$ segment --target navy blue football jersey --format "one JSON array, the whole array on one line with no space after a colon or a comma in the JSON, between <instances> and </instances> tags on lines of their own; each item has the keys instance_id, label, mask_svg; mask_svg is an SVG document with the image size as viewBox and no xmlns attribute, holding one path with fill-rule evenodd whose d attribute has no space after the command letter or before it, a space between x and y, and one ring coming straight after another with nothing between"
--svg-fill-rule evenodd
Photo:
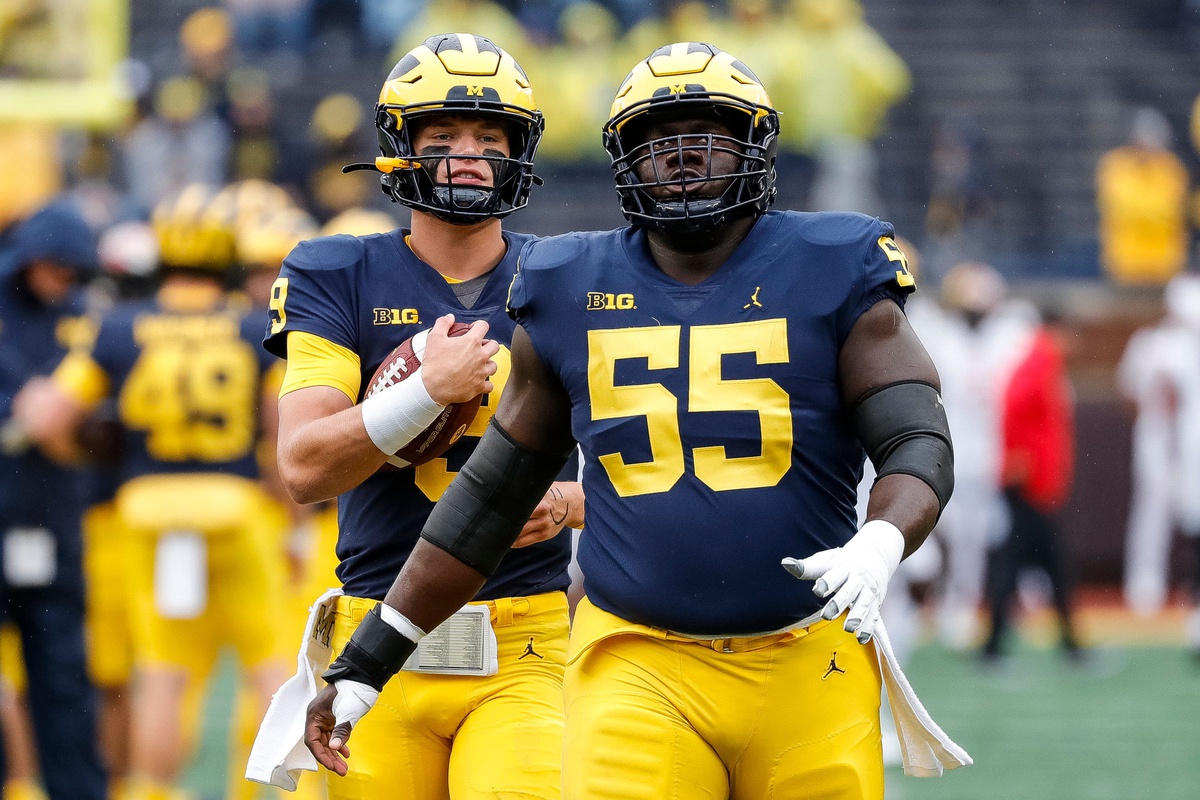
<instances>
[{"instance_id":1,"label":"navy blue football jersey","mask_svg":"<svg viewBox=\"0 0 1200 800\"><path fill-rule=\"evenodd\" d=\"M809 615L821 606L808 583L795 580L779 564L784 556L802 557L843 544L856 532L855 502L865 454L842 409L838 381L838 352L858 317L881 298L902 302L914 283L887 224L863 215L772 212L761 218L725 264L701 284L689 287L666 276L652 262L644 233L635 229L558 236L526 246L510 294L510 311L527 332L538 355L571 395L573 433L581 448L588 508L579 556L590 599L600 607L631 621L697 635L742 634L781 629Z\"/></svg>"},{"instance_id":2,"label":"navy blue football jersey","mask_svg":"<svg viewBox=\"0 0 1200 800\"><path fill-rule=\"evenodd\" d=\"M253 479L258 477L256 450L260 433L259 418L263 375L274 361L257 347L261 331L259 319L252 309L227 302L210 311L186 312L165 307L155 298L118 303L102 320L90 356L107 376L116 399L116 410L125 432L119 474L120 482L148 474L220 472Z\"/></svg>"},{"instance_id":3,"label":"navy blue football jersey","mask_svg":"<svg viewBox=\"0 0 1200 800\"><path fill-rule=\"evenodd\" d=\"M300 244L285 261L275 288L271 322L263 345L277 356L286 357L286 335L300 330L320 337L358 354L361 370L360 402L376 369L396 346L450 312L458 322L488 321L489 335L503 346L495 358L499 371L491 378L497 390L489 394L468 431L443 456L413 468L398 470L383 469L339 497L338 576L347 595L382 599L414 547L427 516L483 434L511 369L509 346L515 325L505 312L505 298L521 248L533 238L527 235L504 233L509 248L471 308L464 308L442 275L418 258L405 243L406 230L362 237L338 236L316 239ZM511 551L477 596L479 600L524 596L567 588L570 539L564 535L532 546ZM577 466L568 465L562 479L575 481Z\"/></svg>"}]
</instances>

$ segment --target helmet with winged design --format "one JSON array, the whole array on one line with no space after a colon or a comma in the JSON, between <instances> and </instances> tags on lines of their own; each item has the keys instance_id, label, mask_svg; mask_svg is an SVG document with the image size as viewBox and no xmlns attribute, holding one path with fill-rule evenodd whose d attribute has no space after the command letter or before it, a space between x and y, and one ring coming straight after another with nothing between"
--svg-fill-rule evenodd
<instances>
[{"instance_id":1,"label":"helmet with winged design","mask_svg":"<svg viewBox=\"0 0 1200 800\"><path fill-rule=\"evenodd\" d=\"M163 267L214 272L224 271L233 266L236 260L236 241L235 222L230 205L215 187L204 184L190 184L182 189L171 193L157 204L151 216L151 222L158 242L160 263Z\"/></svg>"},{"instance_id":2,"label":"helmet with winged design","mask_svg":"<svg viewBox=\"0 0 1200 800\"><path fill-rule=\"evenodd\" d=\"M344 170L373 169L381 173L382 190L397 202L435 215L454 224L469 224L505 216L526 205L532 184L542 182L533 173L533 159L544 128L544 118L538 109L526 74L511 56L488 39L471 34L458 33L433 36L401 58L384 82L375 111L381 154L373 163L348 165ZM460 114L501 121L510 135L509 156L497 151L473 155L415 152L413 126L426 116ZM440 162L458 158L480 159L492 165L493 186L455 184L448 168L446 182L435 180Z\"/></svg>"},{"instance_id":3,"label":"helmet with winged design","mask_svg":"<svg viewBox=\"0 0 1200 800\"><path fill-rule=\"evenodd\" d=\"M603 130L603 144L611 156L622 212L633 225L671 233L701 233L714 230L735 217L765 213L775 196L775 158L780 120L762 84L748 67L732 55L712 45L695 42L681 42L660 47L636 65L621 84ZM680 153L693 148L707 149L707 173L699 176L664 177L652 162L667 149ZM667 136L647 141L647 131L660 120L711 119L720 122L729 132L704 135ZM729 174L712 174L712 155L719 151L736 157L737 168ZM716 182L723 187L715 197L703 185ZM653 171L652 179L638 175Z\"/></svg>"}]
</instances>

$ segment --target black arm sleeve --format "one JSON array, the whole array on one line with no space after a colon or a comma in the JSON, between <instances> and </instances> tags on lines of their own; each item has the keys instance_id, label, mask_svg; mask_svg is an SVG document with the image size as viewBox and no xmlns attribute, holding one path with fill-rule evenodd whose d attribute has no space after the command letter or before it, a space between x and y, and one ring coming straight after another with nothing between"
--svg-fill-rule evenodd
<instances>
[{"instance_id":1,"label":"black arm sleeve","mask_svg":"<svg viewBox=\"0 0 1200 800\"><path fill-rule=\"evenodd\" d=\"M567 461L569 454L549 455L533 451L514 441L493 418L475 450L434 508L422 530L421 536L485 576L492 574Z\"/></svg>"},{"instance_id":2,"label":"black arm sleeve","mask_svg":"<svg viewBox=\"0 0 1200 800\"><path fill-rule=\"evenodd\" d=\"M854 426L880 478L896 473L913 475L927 483L936 494L939 502L939 512L944 509L952 493L954 484L952 443L945 411L938 393L931 385L918 382L900 382L884 386L860 400L853 411Z\"/></svg>"}]
</instances>

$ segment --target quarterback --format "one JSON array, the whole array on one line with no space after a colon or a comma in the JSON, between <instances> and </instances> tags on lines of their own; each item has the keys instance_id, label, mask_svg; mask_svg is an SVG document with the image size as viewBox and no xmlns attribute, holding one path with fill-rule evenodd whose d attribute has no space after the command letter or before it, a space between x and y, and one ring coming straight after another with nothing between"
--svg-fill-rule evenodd
<instances>
[{"instance_id":1,"label":"quarterback","mask_svg":"<svg viewBox=\"0 0 1200 800\"><path fill-rule=\"evenodd\" d=\"M338 573L343 592L333 610L332 646L389 626L392 610L378 604L417 543L427 516L483 435L511 371L510 344L514 326L504 309L519 252L533 237L503 232L500 219L525 205L533 182L533 158L544 126L527 78L513 58L489 40L469 33L433 36L401 58L384 84L376 111L382 155L372 164L389 196L412 209L411 229L358 237L333 236L302 243L286 258L272 294L265 348L288 359L280 395L278 473L295 500L309 503L338 496ZM568 537L555 536L565 525L582 526L583 496L578 482L547 483L522 520L524 539L489 578L461 599L453 622L437 632L439 644L422 652L384 692L360 682L353 703L377 702L381 711L362 724L353 758L330 763L330 798L558 798L562 728L562 685L567 636ZM451 404L485 393L485 402L464 436L441 457L397 470L386 462ZM425 330L425 351L415 376L366 397L371 377L398 344ZM447 335L454 319L471 325L461 337Z\"/></svg>"},{"instance_id":2,"label":"quarterback","mask_svg":"<svg viewBox=\"0 0 1200 800\"><path fill-rule=\"evenodd\" d=\"M325 675L332 682L310 706L308 744L322 763L337 764L363 708L349 714L343 693L361 697L357 685L383 686L426 631L486 580L576 442L583 453L589 510L579 556L589 590L574 619L565 685L564 795L571 798L880 798L884 795L879 713L882 645L862 647L879 632L879 603L899 562L922 543L952 491L952 446L938 395L939 377L901 310L915 284L888 224L861 215L771 212L778 117L763 87L743 62L707 44L685 42L662 47L634 67L619 89L604 134L628 228L609 232L572 234L526 244L509 296L509 310L517 321L510 388L474 454L431 514L421 540L385 599L394 623L352 638ZM878 470L865 525L857 529L854 502L866 451Z\"/></svg>"}]
</instances>

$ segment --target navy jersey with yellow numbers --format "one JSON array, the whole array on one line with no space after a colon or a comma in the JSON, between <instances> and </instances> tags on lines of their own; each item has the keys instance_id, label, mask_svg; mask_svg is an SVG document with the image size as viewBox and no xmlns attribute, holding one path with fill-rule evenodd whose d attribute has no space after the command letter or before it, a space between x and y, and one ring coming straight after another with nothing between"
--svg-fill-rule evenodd
<instances>
[{"instance_id":1,"label":"navy jersey with yellow numbers","mask_svg":"<svg viewBox=\"0 0 1200 800\"><path fill-rule=\"evenodd\" d=\"M525 247L510 295L510 311L530 336L534 349L572 397L572 431L582 450L588 510L579 556L590 599L598 606L631 621L695 635L744 634L781 629L815 612L820 604L808 583L795 580L780 565L780 560L842 545L856 532L855 501L865 455L843 412L838 387L838 352L858 317L881 298L902 302L914 284L888 224L862 215L772 212L760 218L726 264L701 284L689 287L664 275L651 261L644 233L634 229L553 237Z\"/></svg>"},{"instance_id":2,"label":"navy jersey with yellow numbers","mask_svg":"<svg viewBox=\"0 0 1200 800\"><path fill-rule=\"evenodd\" d=\"M395 347L449 312L460 322L488 321L488 336L503 345L495 358L499 370L491 379L496 389L489 394L467 433L442 457L406 470L383 469L339 497L338 576L347 595L382 599L415 545L431 509L475 447L491 416L511 368L509 345L515 325L505 312L505 301L520 249L534 237L505 232L508 250L471 308L464 308L443 276L416 256L405 242L407 230L359 237L341 235L302 242L285 260L274 294L272 317L264 343L268 351L285 358L287 333L300 331L316 335L359 355L361 374L360 403L373 373ZM560 535L548 541L510 552L476 598L480 600L524 596L567 588L570 538ZM575 480L577 467L567 466L562 479Z\"/></svg>"},{"instance_id":3,"label":"navy jersey with yellow numbers","mask_svg":"<svg viewBox=\"0 0 1200 800\"><path fill-rule=\"evenodd\" d=\"M218 472L252 478L259 476L255 453L260 431L259 418L262 376L273 361L257 346L261 330L258 316L247 309L225 304L204 312L185 312L164 307L156 298L119 303L102 321L90 356L108 377L125 434L119 471L121 481L152 474Z\"/></svg>"}]
</instances>

